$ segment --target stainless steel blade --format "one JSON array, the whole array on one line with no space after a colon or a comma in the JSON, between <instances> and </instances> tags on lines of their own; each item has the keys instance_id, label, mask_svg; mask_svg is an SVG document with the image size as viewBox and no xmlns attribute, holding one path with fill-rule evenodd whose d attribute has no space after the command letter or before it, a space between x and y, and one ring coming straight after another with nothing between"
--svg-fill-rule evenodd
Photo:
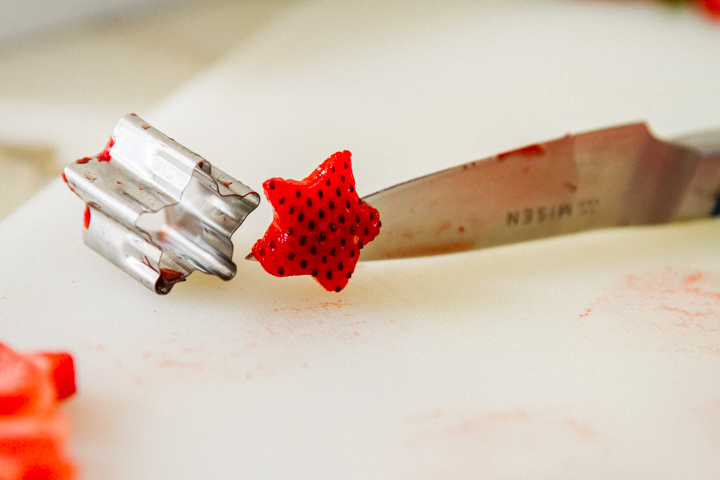
<instances>
[{"instance_id":1,"label":"stainless steel blade","mask_svg":"<svg viewBox=\"0 0 720 480\"><path fill-rule=\"evenodd\" d=\"M361 260L371 260L439 254L493 246L606 227L655 224L713 215L720 192L720 132L712 132L667 142L655 139L645 124L633 124L576 135L522 148L411 180L367 196L363 199L380 211L382 222L381 234L363 250Z\"/></svg>"}]
</instances>

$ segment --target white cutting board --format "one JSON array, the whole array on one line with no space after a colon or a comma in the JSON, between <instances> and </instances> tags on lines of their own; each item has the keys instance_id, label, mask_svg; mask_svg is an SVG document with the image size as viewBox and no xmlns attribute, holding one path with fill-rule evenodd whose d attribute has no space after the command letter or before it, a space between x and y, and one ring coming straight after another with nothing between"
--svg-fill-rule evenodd
<instances>
[{"instance_id":1,"label":"white cutting board","mask_svg":"<svg viewBox=\"0 0 720 480\"><path fill-rule=\"evenodd\" d=\"M64 407L74 426L72 449L87 479L242 479L717 478L720 474L720 221L708 220L659 227L611 230L434 258L360 263L350 284L341 294L328 293L308 278L277 279L243 258L272 219L266 201L235 235L237 278L228 283L196 273L165 297L156 296L81 244L82 203L58 180L0 224L0 339L20 349L68 349L76 356L80 393ZM506 2L386 3L303 2L295 5L254 39L152 110L137 114L256 190L270 175L301 179L334 150L351 149L361 195L424 173L567 133L645 119L664 137L720 125L720 26L690 11L675 11L650 3L533 1Z\"/></svg>"}]
</instances>

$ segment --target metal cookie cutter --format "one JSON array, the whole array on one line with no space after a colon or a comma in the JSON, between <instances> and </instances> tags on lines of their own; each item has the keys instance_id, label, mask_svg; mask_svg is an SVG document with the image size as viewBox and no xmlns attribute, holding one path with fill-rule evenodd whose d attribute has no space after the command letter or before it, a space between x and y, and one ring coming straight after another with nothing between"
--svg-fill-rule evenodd
<instances>
[{"instance_id":1,"label":"metal cookie cutter","mask_svg":"<svg viewBox=\"0 0 720 480\"><path fill-rule=\"evenodd\" d=\"M119 121L105 150L96 156L83 158L65 168L62 176L69 186L86 204L83 240L88 246L158 294L167 294L175 283L182 281L194 270L216 275L226 281L234 277L237 266L232 262L233 244L229 238L261 201L258 193L216 168L202 158L152 127L131 113Z\"/></svg>"}]
</instances>

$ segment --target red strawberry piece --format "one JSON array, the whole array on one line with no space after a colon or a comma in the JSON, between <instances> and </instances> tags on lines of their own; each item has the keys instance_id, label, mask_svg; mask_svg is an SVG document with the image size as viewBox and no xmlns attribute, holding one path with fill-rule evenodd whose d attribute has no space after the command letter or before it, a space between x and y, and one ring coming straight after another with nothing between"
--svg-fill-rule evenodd
<instances>
[{"instance_id":1,"label":"red strawberry piece","mask_svg":"<svg viewBox=\"0 0 720 480\"><path fill-rule=\"evenodd\" d=\"M74 468L71 461L65 456L64 447L67 436L67 424L61 414L57 413L23 416L15 416L7 418L0 418L0 479L27 480L70 480L74 474Z\"/></svg>"},{"instance_id":2,"label":"red strawberry piece","mask_svg":"<svg viewBox=\"0 0 720 480\"><path fill-rule=\"evenodd\" d=\"M46 411L52 407L55 397L54 389L51 383L47 382L47 376L41 368L23 355L17 353L0 343L0 416L23 415L33 413L37 411Z\"/></svg>"},{"instance_id":3,"label":"red strawberry piece","mask_svg":"<svg viewBox=\"0 0 720 480\"><path fill-rule=\"evenodd\" d=\"M720 20L720 0L701 0L701 3L707 13L714 16Z\"/></svg>"},{"instance_id":4,"label":"red strawberry piece","mask_svg":"<svg viewBox=\"0 0 720 480\"><path fill-rule=\"evenodd\" d=\"M0 455L0 480L21 480L24 475L23 472L22 464L19 460L14 458L10 456L4 456Z\"/></svg>"},{"instance_id":5,"label":"red strawberry piece","mask_svg":"<svg viewBox=\"0 0 720 480\"><path fill-rule=\"evenodd\" d=\"M65 399L74 394L76 390L73 358L68 353L40 353L28 355L20 354L0 343L0 416L6 416L47 411L52 408L54 402Z\"/></svg>"},{"instance_id":6,"label":"red strawberry piece","mask_svg":"<svg viewBox=\"0 0 720 480\"><path fill-rule=\"evenodd\" d=\"M30 355L30 357L46 374L46 376L54 387L55 397L56 401L64 400L76 393L75 375L73 358L69 354L61 352L59 353L52 352L48 353L41 353Z\"/></svg>"},{"instance_id":7,"label":"red strawberry piece","mask_svg":"<svg viewBox=\"0 0 720 480\"><path fill-rule=\"evenodd\" d=\"M274 208L274 219L263 238L257 241L252 250L254 256L268 273L276 276L311 275L327 290L339 292L346 286L354 271L361 249L378 235L380 227L379 212L362 201L356 193L350 152L344 151L333 154L310 175L301 181L272 178L263 183L265 195Z\"/></svg>"},{"instance_id":8,"label":"red strawberry piece","mask_svg":"<svg viewBox=\"0 0 720 480\"><path fill-rule=\"evenodd\" d=\"M74 370L72 357L65 353L40 353L23 356L0 343L0 480L70 480L74 475L74 467L63 452L67 437L67 425L63 417L54 407L56 401L66 398L75 392Z\"/></svg>"}]
</instances>

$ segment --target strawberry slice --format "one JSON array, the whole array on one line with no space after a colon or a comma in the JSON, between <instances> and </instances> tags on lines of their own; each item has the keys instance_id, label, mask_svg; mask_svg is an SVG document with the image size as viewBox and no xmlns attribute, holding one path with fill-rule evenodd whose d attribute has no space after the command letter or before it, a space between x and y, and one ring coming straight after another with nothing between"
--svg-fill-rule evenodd
<instances>
[{"instance_id":1,"label":"strawberry slice","mask_svg":"<svg viewBox=\"0 0 720 480\"><path fill-rule=\"evenodd\" d=\"M73 359L68 353L41 353L29 355L23 355L16 352L4 345L0 344L0 416L34 413L38 411L46 411L52 408L54 402L67 398L76 392Z\"/></svg>"},{"instance_id":2,"label":"strawberry slice","mask_svg":"<svg viewBox=\"0 0 720 480\"><path fill-rule=\"evenodd\" d=\"M54 406L57 402L72 395L75 391L74 367L72 357L65 353L41 353L25 355L16 352L0 343L0 480L69 480L74 477L74 467L64 452L67 435L67 424L63 416Z\"/></svg>"},{"instance_id":3,"label":"strawberry slice","mask_svg":"<svg viewBox=\"0 0 720 480\"><path fill-rule=\"evenodd\" d=\"M21 462L11 456L6 456L0 455L0 480L9 480L22 479L23 475L23 467Z\"/></svg>"},{"instance_id":4,"label":"strawberry slice","mask_svg":"<svg viewBox=\"0 0 720 480\"><path fill-rule=\"evenodd\" d=\"M64 453L64 446L67 435L67 425L65 420L59 413L43 414L0 418L0 479L35 480L68 480L72 478L75 470L71 462Z\"/></svg>"},{"instance_id":5,"label":"strawberry slice","mask_svg":"<svg viewBox=\"0 0 720 480\"><path fill-rule=\"evenodd\" d=\"M257 241L252 250L252 254L268 273L276 276L311 275L327 290L339 292L346 286L354 271L361 249L378 235L381 224L378 211L362 201L356 193L350 152L342 151L334 154L327 159L310 175L301 181L272 178L263 184L265 195L274 208L274 219L263 238Z\"/></svg>"},{"instance_id":6,"label":"strawberry slice","mask_svg":"<svg viewBox=\"0 0 720 480\"><path fill-rule=\"evenodd\" d=\"M46 352L29 355L28 358L33 361L44 371L54 388L56 402L57 401L63 400L73 395L76 391L74 364L73 358L67 353L61 352Z\"/></svg>"},{"instance_id":7,"label":"strawberry slice","mask_svg":"<svg viewBox=\"0 0 720 480\"><path fill-rule=\"evenodd\" d=\"M55 397L53 385L46 381L46 372L36 364L24 356L15 352L0 343L0 416L21 415L28 414L38 411L47 411L52 407Z\"/></svg>"}]
</instances>

